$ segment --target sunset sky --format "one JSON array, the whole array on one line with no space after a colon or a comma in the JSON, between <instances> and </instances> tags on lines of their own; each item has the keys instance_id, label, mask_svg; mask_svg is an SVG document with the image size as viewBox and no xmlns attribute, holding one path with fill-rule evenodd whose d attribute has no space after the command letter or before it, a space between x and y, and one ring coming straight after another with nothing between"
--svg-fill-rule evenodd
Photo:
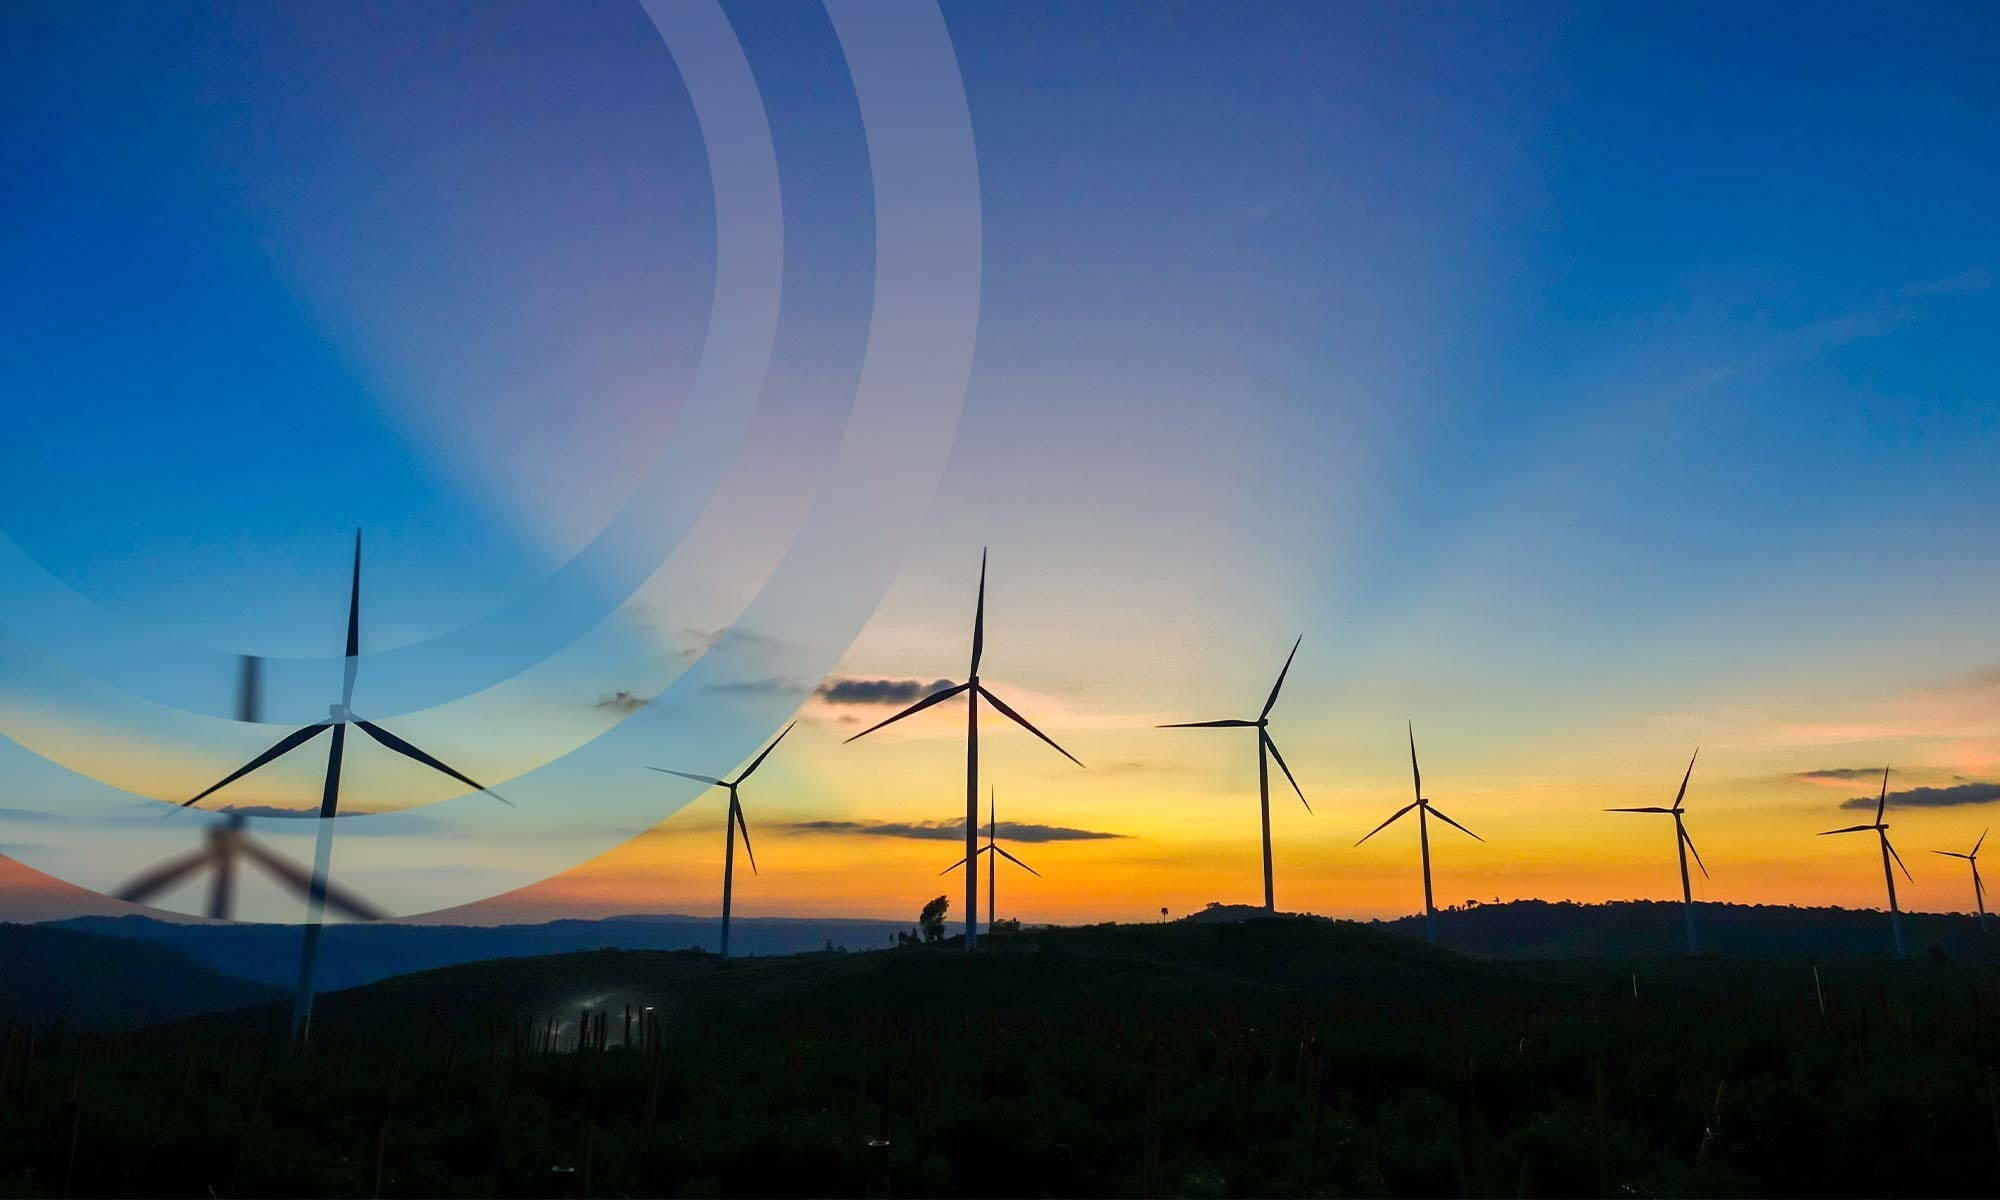
<instances>
[{"instance_id":1,"label":"sunset sky","mask_svg":"<svg viewBox=\"0 0 2000 1200\"><path fill-rule=\"evenodd\" d=\"M1885 763L1909 908L1968 908L1962 851L2000 814L2000 72L2000 12L1989 5L1841 6L1801 18L1758 6L943 5L977 160L977 335L963 398L924 396L953 442L875 442L876 471L943 471L939 485L892 494L878 542L813 541L865 367L883 219L870 169L889 153L863 118L846 56L938 17L921 6L724 5L769 124L784 222L774 345L739 444L711 461L686 443L726 250L704 76L731 63L634 3L425 5L9 5L1 16L0 381L10 425L0 450L0 919L126 909L62 881L104 888L199 836L199 818L162 815L337 698L350 539L367 530L358 709L498 789L514 809L351 741L343 810L411 814L353 819L351 884L405 913L477 921L718 909L723 800L644 767L727 774L797 711L800 725L743 795L761 874L737 876L736 913L913 917L961 850L963 708L940 708L851 746L841 740L965 669L979 554L991 547L986 680L1089 768L990 718L981 752L1015 851L1043 874L1003 873L1000 911L1032 921L1132 919L1261 897L1253 738L1154 725L1255 714L1294 638L1304 638L1272 728L1314 811L1279 784L1272 798L1279 908L1386 917L1421 907L1413 826L1353 843L1411 797L1404 721L1413 721L1429 796L1486 840L1434 833L1439 901L1674 896L1670 823L1598 810L1668 802L1696 745L1688 826L1715 878L1695 884L1707 901L1881 905L1880 863L1862 840L1811 835L1865 819ZM254 810L315 805L324 750L309 749L215 797ZM230 665L244 652L271 657L271 726L230 723ZM253 822L303 856L312 821ZM641 507L654 466L695 491ZM292 920L295 901L253 890L250 916ZM598 536L631 511L663 514L631 538Z\"/></svg>"}]
</instances>

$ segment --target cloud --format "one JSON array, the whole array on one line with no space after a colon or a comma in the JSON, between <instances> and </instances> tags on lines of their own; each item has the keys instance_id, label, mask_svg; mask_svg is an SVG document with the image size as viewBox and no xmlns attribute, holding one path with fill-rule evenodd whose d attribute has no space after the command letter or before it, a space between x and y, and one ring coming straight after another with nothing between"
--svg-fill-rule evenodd
<instances>
[{"instance_id":1,"label":"cloud","mask_svg":"<svg viewBox=\"0 0 2000 1200\"><path fill-rule=\"evenodd\" d=\"M2000 782L1971 782L1949 787L1924 787L1888 793L1888 801L1891 807L1934 808L1979 805L2000 802ZM1841 809L1873 810L1878 797L1856 797L1841 803Z\"/></svg>"},{"instance_id":2,"label":"cloud","mask_svg":"<svg viewBox=\"0 0 2000 1200\"><path fill-rule=\"evenodd\" d=\"M1163 763L1146 763L1134 761L1121 761L1091 768L1096 777L1147 774L1186 769L1178 765Z\"/></svg>"},{"instance_id":3,"label":"cloud","mask_svg":"<svg viewBox=\"0 0 2000 1200\"><path fill-rule=\"evenodd\" d=\"M1827 768L1796 772L1789 777L1796 779L1814 781L1872 779L1880 776L1883 768L1879 766L1861 767Z\"/></svg>"},{"instance_id":4,"label":"cloud","mask_svg":"<svg viewBox=\"0 0 2000 1200\"><path fill-rule=\"evenodd\" d=\"M955 686L950 679L939 679L927 683L918 679L868 679L844 677L835 677L827 679L816 691L816 697L829 704L842 705L881 705L910 703L934 692Z\"/></svg>"},{"instance_id":5,"label":"cloud","mask_svg":"<svg viewBox=\"0 0 2000 1200\"><path fill-rule=\"evenodd\" d=\"M681 638L685 644L679 653L682 658L694 658L718 649L732 649L745 651L758 649L775 650L786 645L781 639L741 627L732 627L725 629L710 629L688 628L681 631Z\"/></svg>"},{"instance_id":6,"label":"cloud","mask_svg":"<svg viewBox=\"0 0 2000 1200\"><path fill-rule=\"evenodd\" d=\"M592 707L627 715L648 704L648 699L622 689L612 693L601 696L593 703Z\"/></svg>"},{"instance_id":7,"label":"cloud","mask_svg":"<svg viewBox=\"0 0 2000 1200\"><path fill-rule=\"evenodd\" d=\"M2000 666L1991 666L1964 676L1960 679L1958 686L1965 690L1980 690L2000 688Z\"/></svg>"},{"instance_id":8,"label":"cloud","mask_svg":"<svg viewBox=\"0 0 2000 1200\"><path fill-rule=\"evenodd\" d=\"M881 822L822 820L791 822L781 826L791 832L902 838L945 841L963 840L963 818L937 821ZM1120 839L1130 836L1116 833L1028 823L1002 822L997 824L997 836L1003 839L1027 843Z\"/></svg>"}]
</instances>

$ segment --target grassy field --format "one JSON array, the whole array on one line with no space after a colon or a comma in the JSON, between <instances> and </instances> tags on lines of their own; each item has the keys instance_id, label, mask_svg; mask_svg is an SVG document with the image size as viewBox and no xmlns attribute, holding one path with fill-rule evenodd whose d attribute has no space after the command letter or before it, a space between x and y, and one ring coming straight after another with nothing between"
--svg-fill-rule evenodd
<instances>
[{"instance_id":1,"label":"grassy field","mask_svg":"<svg viewBox=\"0 0 2000 1200\"><path fill-rule=\"evenodd\" d=\"M274 1007L203 1018L110 1040L10 1034L0 1086L0 1193L21 1194L453 1196L830 1195L1991 1195L2000 1184L1999 970L1987 963L1861 960L1809 963L1726 959L1501 964L1468 960L1377 929L1313 919L1052 930L995 938L970 960L951 945L721 962L698 952L605 951L444 967L324 997L310 1054L285 1058Z\"/></svg>"}]
</instances>

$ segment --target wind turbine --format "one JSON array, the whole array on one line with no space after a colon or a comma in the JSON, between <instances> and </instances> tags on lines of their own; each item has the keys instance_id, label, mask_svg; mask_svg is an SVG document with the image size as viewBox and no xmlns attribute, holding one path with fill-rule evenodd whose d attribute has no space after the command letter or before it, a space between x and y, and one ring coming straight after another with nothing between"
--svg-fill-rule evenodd
<instances>
[{"instance_id":1,"label":"wind turbine","mask_svg":"<svg viewBox=\"0 0 2000 1200\"><path fill-rule=\"evenodd\" d=\"M208 829L205 846L133 879L116 893L118 899L141 904L207 867L211 872L207 917L230 920L238 855L246 857L296 894L309 898L315 889L316 879L301 867L267 849L243 832L246 822L242 814L231 812ZM358 896L322 878L316 882L326 904L354 920L380 920L386 915Z\"/></svg>"},{"instance_id":2,"label":"wind turbine","mask_svg":"<svg viewBox=\"0 0 2000 1200\"><path fill-rule=\"evenodd\" d=\"M1259 789L1264 875L1264 906L1268 912L1275 912L1270 819L1268 769L1269 761L1275 759L1310 815L1310 806L1268 731L1268 721L1303 635L1294 644L1257 719L1232 719L1162 725L1158 728L1255 728L1258 732L1259 766Z\"/></svg>"},{"instance_id":3,"label":"wind turbine","mask_svg":"<svg viewBox=\"0 0 2000 1200\"><path fill-rule=\"evenodd\" d=\"M1676 831L1676 845L1683 891L1685 921L1689 955L1698 953L1688 862L1688 856L1691 851L1705 879L1710 877L1684 825L1683 806L1692 767L1699 752L1697 748L1691 759L1679 790L1671 807L1606 808L1607 812L1668 814L1673 817Z\"/></svg>"},{"instance_id":4,"label":"wind turbine","mask_svg":"<svg viewBox=\"0 0 2000 1200\"><path fill-rule=\"evenodd\" d=\"M1874 830L1878 835L1887 890L1896 957L1905 958L1905 942L1891 866L1891 859L1913 883L1913 879L1887 837L1888 825L1883 821L1886 805L1886 786L1890 769L1885 765L1880 794L1874 823L1854 826L1824 832L1818 836L1825 836Z\"/></svg>"},{"instance_id":5,"label":"wind turbine","mask_svg":"<svg viewBox=\"0 0 2000 1200\"><path fill-rule=\"evenodd\" d=\"M997 915L996 883L997 877L997 862L993 861L993 856L1004 857L1011 862L1039 878L1039 872L997 844L997 789L989 789L989 819L987 844L974 853L990 856L987 864L988 896L988 931L990 932ZM969 860L963 857L939 873L941 876L966 864Z\"/></svg>"},{"instance_id":6,"label":"wind turbine","mask_svg":"<svg viewBox=\"0 0 2000 1200\"><path fill-rule=\"evenodd\" d=\"M1977 864L1977 857L1987 832L1983 832L1969 853L1945 851L1933 851L1933 853L1966 860L1970 864L1975 893L1975 899L1980 927L1983 933L1987 928L1987 916L1983 900L1983 884Z\"/></svg>"},{"instance_id":7,"label":"wind turbine","mask_svg":"<svg viewBox=\"0 0 2000 1200\"><path fill-rule=\"evenodd\" d=\"M1414 809L1419 813L1420 845L1426 909L1425 924L1427 940L1435 944L1435 917L1427 818L1432 815L1479 841L1483 839L1436 808L1423 793L1412 725L1409 732L1415 801L1397 811L1356 843L1357 847Z\"/></svg>"},{"instance_id":8,"label":"wind turbine","mask_svg":"<svg viewBox=\"0 0 2000 1200\"><path fill-rule=\"evenodd\" d=\"M720 957L727 959L729 955L729 937L733 887L733 872L735 837L739 828L753 873L757 872L752 846L740 803L738 789L764 761L795 725L794 721L765 747L735 779L727 781L690 773L654 767L648 769L726 789L728 796L728 809L725 820L726 829L720 950Z\"/></svg>"},{"instance_id":9,"label":"wind turbine","mask_svg":"<svg viewBox=\"0 0 2000 1200\"><path fill-rule=\"evenodd\" d=\"M356 529L342 688L340 702L330 705L328 718L291 732L267 750L181 805L184 809L305 744L330 728L332 735L321 802L314 868L307 894L307 909L293 1013L293 1039L304 1037L312 1006L313 984L324 907L330 892L328 881L333 835L333 818L337 817L340 777L347 726L353 724L383 746L511 805L496 793L391 732L355 715L351 709L359 657L359 594L361 555L361 531ZM246 669L245 679L254 695L255 673Z\"/></svg>"},{"instance_id":10,"label":"wind turbine","mask_svg":"<svg viewBox=\"0 0 2000 1200\"><path fill-rule=\"evenodd\" d=\"M978 674L982 657L986 570L986 555L983 550L968 677L966 682L935 692L900 712L845 740L849 743L964 692L968 699L965 843L967 883L965 947L969 953L974 948L977 926L978 842L977 838L978 728L979 701L982 697L1000 712L1082 768L1083 764L984 686Z\"/></svg>"}]
</instances>

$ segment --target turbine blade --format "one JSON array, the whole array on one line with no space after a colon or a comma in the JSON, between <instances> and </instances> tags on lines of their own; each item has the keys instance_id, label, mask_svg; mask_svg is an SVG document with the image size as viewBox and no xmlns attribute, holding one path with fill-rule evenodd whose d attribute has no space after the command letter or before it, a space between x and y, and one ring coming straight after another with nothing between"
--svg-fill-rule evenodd
<instances>
[{"instance_id":1,"label":"turbine blade","mask_svg":"<svg viewBox=\"0 0 2000 1200\"><path fill-rule=\"evenodd\" d=\"M362 531L356 528L348 620L347 624L343 670L342 706L351 706L358 664L359 646L359 597Z\"/></svg>"},{"instance_id":2,"label":"turbine blade","mask_svg":"<svg viewBox=\"0 0 2000 1200\"><path fill-rule=\"evenodd\" d=\"M1865 831L1875 829L1875 825L1868 824L1854 826L1828 831L1824 831L1816 836L1825 836Z\"/></svg>"},{"instance_id":3,"label":"turbine blade","mask_svg":"<svg viewBox=\"0 0 2000 1200\"><path fill-rule=\"evenodd\" d=\"M1027 864L1005 849L996 845L992 848L1000 855L1039 878L1040 874Z\"/></svg>"},{"instance_id":4,"label":"turbine blade","mask_svg":"<svg viewBox=\"0 0 2000 1200\"><path fill-rule=\"evenodd\" d=\"M1358 846L1364 843L1413 809L1418 806L1414 802L1398 810L1390 817L1354 844Z\"/></svg>"},{"instance_id":5,"label":"turbine blade","mask_svg":"<svg viewBox=\"0 0 2000 1200\"><path fill-rule=\"evenodd\" d=\"M972 684L964 683L934 693L892 716L845 740L843 744L849 743L952 697L968 689Z\"/></svg>"},{"instance_id":6,"label":"turbine blade","mask_svg":"<svg viewBox=\"0 0 2000 1200\"><path fill-rule=\"evenodd\" d=\"M983 684L978 687L979 694L983 696L999 711L1033 734L1081 768L1085 765L992 693Z\"/></svg>"},{"instance_id":7,"label":"turbine blade","mask_svg":"<svg viewBox=\"0 0 2000 1200\"><path fill-rule=\"evenodd\" d=\"M1274 707L1291 665L1302 640L1301 634L1288 656L1260 714L1260 719L1268 716Z\"/></svg>"},{"instance_id":8,"label":"turbine blade","mask_svg":"<svg viewBox=\"0 0 2000 1200\"><path fill-rule=\"evenodd\" d=\"M1657 806L1647 806L1645 807L1609 808L1602 810L1607 812L1671 814L1675 809Z\"/></svg>"},{"instance_id":9,"label":"turbine blade","mask_svg":"<svg viewBox=\"0 0 2000 1200\"><path fill-rule=\"evenodd\" d=\"M1672 807L1676 812L1682 807L1691 774L1692 768L1699 753L1699 748L1697 747L1690 761Z\"/></svg>"},{"instance_id":10,"label":"turbine blade","mask_svg":"<svg viewBox=\"0 0 2000 1200\"><path fill-rule=\"evenodd\" d=\"M1942 851L1933 850L1932 853L1940 855L1970 860L1971 856L1960 852Z\"/></svg>"},{"instance_id":11,"label":"turbine blade","mask_svg":"<svg viewBox=\"0 0 2000 1200\"><path fill-rule=\"evenodd\" d=\"M731 808L733 817L742 836L747 857L754 874L760 874L756 862L750 836L740 803L732 796Z\"/></svg>"},{"instance_id":12,"label":"turbine blade","mask_svg":"<svg viewBox=\"0 0 2000 1200\"><path fill-rule=\"evenodd\" d=\"M317 889L327 905L354 919L368 921L384 919L386 914L355 894L334 884L330 879L322 879L315 890L313 876L298 866L280 857L246 837L239 842L242 851L299 894L309 896Z\"/></svg>"},{"instance_id":13,"label":"turbine blade","mask_svg":"<svg viewBox=\"0 0 2000 1200\"><path fill-rule=\"evenodd\" d=\"M1422 798L1421 777L1416 748L1414 744L1413 723L1407 723L1408 727L1413 777L1413 787L1416 801L1421 802Z\"/></svg>"},{"instance_id":14,"label":"turbine blade","mask_svg":"<svg viewBox=\"0 0 2000 1200\"><path fill-rule=\"evenodd\" d=\"M181 808L191 806L221 788L301 746L331 726L324 723L316 723L289 734L245 765L182 804Z\"/></svg>"},{"instance_id":15,"label":"turbine blade","mask_svg":"<svg viewBox=\"0 0 2000 1200\"><path fill-rule=\"evenodd\" d=\"M718 779L696 774L649 766L648 769L703 783L712 786L727 786L724 782Z\"/></svg>"},{"instance_id":16,"label":"turbine blade","mask_svg":"<svg viewBox=\"0 0 2000 1200\"><path fill-rule=\"evenodd\" d=\"M1200 722L1163 724L1155 728L1222 728L1255 727L1257 722L1249 720L1237 720L1231 719Z\"/></svg>"},{"instance_id":17,"label":"turbine blade","mask_svg":"<svg viewBox=\"0 0 2000 1200\"><path fill-rule=\"evenodd\" d=\"M1278 749L1277 745L1267 732L1262 732L1261 736L1267 749L1280 767L1284 775L1294 788L1306 810L1310 815L1312 811L1297 782Z\"/></svg>"},{"instance_id":18,"label":"turbine blade","mask_svg":"<svg viewBox=\"0 0 2000 1200\"><path fill-rule=\"evenodd\" d=\"M735 781L739 785L752 774L796 725L795 721L786 726L784 730L745 768Z\"/></svg>"},{"instance_id":19,"label":"turbine blade","mask_svg":"<svg viewBox=\"0 0 2000 1200\"><path fill-rule=\"evenodd\" d=\"M141 903L184 879L210 860L211 856L206 847L171 860L130 880L114 894L118 899L135 903Z\"/></svg>"},{"instance_id":20,"label":"turbine blade","mask_svg":"<svg viewBox=\"0 0 2000 1200\"><path fill-rule=\"evenodd\" d=\"M1485 840L1451 818L1434 805L1429 807L1430 814L1435 816L1477 840L1482 841Z\"/></svg>"},{"instance_id":21,"label":"turbine blade","mask_svg":"<svg viewBox=\"0 0 2000 1200\"><path fill-rule=\"evenodd\" d=\"M1875 822L1878 826L1883 822L1886 804L1886 787L1889 775L1889 768L1885 766L1883 776L1880 796L1878 798L1878 806Z\"/></svg>"},{"instance_id":22,"label":"turbine blade","mask_svg":"<svg viewBox=\"0 0 2000 1200\"><path fill-rule=\"evenodd\" d=\"M1706 868L1692 838L1687 832L1683 826L1680 830L1680 836L1687 848L1693 855L1698 867L1705 878L1712 878Z\"/></svg>"},{"instance_id":23,"label":"turbine blade","mask_svg":"<svg viewBox=\"0 0 2000 1200\"><path fill-rule=\"evenodd\" d=\"M983 654L983 631L987 565L987 551L983 547L970 663L969 678L977 676Z\"/></svg>"},{"instance_id":24,"label":"turbine blade","mask_svg":"<svg viewBox=\"0 0 2000 1200\"><path fill-rule=\"evenodd\" d=\"M345 655L351 658L359 655L359 638L358 621L362 534L362 530L357 527L355 534L350 596L350 608L348 618L345 647Z\"/></svg>"},{"instance_id":25,"label":"turbine blade","mask_svg":"<svg viewBox=\"0 0 2000 1200\"><path fill-rule=\"evenodd\" d=\"M1902 871L1910 882L1914 882L1913 877L1893 846L1884 834L1883 842L1891 857Z\"/></svg>"},{"instance_id":26,"label":"turbine blade","mask_svg":"<svg viewBox=\"0 0 2000 1200\"><path fill-rule=\"evenodd\" d=\"M496 799L510 807L515 807L512 803L470 777L458 771L405 740L368 721L358 720L354 723L380 744L415 761L432 768Z\"/></svg>"},{"instance_id":27,"label":"turbine blade","mask_svg":"<svg viewBox=\"0 0 2000 1200\"><path fill-rule=\"evenodd\" d=\"M1990 830L1982 831L1981 836L1975 844L1971 855L1976 856L1980 849L1987 834Z\"/></svg>"},{"instance_id":28,"label":"turbine blade","mask_svg":"<svg viewBox=\"0 0 2000 1200\"><path fill-rule=\"evenodd\" d=\"M961 858L943 870L939 872L940 876L947 874L966 864L966 859L962 856Z\"/></svg>"}]
</instances>

